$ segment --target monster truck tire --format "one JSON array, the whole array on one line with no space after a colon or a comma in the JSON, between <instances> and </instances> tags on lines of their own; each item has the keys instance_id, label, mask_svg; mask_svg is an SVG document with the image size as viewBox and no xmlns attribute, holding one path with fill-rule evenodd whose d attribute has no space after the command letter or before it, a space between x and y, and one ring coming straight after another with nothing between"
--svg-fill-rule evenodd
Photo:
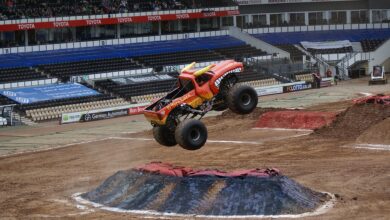
<instances>
[{"instance_id":1,"label":"monster truck tire","mask_svg":"<svg viewBox=\"0 0 390 220\"><path fill-rule=\"evenodd\" d=\"M185 120L180 123L177 127L175 131L175 138L178 144L183 148L187 150L197 150L201 148L205 143L207 139L208 135L206 126L200 121L198 120L192 119L188 119L190 120Z\"/></svg>"},{"instance_id":2,"label":"monster truck tire","mask_svg":"<svg viewBox=\"0 0 390 220\"><path fill-rule=\"evenodd\" d=\"M258 98L257 93L252 87L246 85L242 85L236 84L231 89L227 97L227 102L230 110L238 114L247 114L252 112L256 107L258 102Z\"/></svg>"},{"instance_id":3,"label":"monster truck tire","mask_svg":"<svg viewBox=\"0 0 390 220\"><path fill-rule=\"evenodd\" d=\"M177 143L175 139L175 137L174 132L169 129L168 127L164 126L157 126L153 127L153 135L155 140L160 144L168 147L175 146Z\"/></svg>"}]
</instances>

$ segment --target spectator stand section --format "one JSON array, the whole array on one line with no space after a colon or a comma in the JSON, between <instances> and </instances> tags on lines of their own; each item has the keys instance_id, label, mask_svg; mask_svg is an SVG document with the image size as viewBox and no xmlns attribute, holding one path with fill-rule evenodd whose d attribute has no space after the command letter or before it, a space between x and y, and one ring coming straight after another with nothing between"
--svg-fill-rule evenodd
<instances>
[{"instance_id":1,"label":"spectator stand section","mask_svg":"<svg viewBox=\"0 0 390 220\"><path fill-rule=\"evenodd\" d=\"M81 110L97 109L107 107L128 104L122 99L121 99L100 93L83 85L75 83L67 83L65 84L57 84L24 88L1 90L0 92L3 102L14 103L16 109L20 114L29 118L35 121L41 121L61 118L61 113L70 112Z\"/></svg>"},{"instance_id":2,"label":"spectator stand section","mask_svg":"<svg viewBox=\"0 0 390 220\"><path fill-rule=\"evenodd\" d=\"M87 16L115 14L124 14L142 12L151 12L170 11L192 9L208 9L220 7L238 6L233 0L215 0L211 1L203 0L171 0L161 1L151 0L147 1L135 0L94 1L65 1L61 0L53 1L44 1L40 0L36 1L22 1L8 0L0 2L0 20L14 20L19 19L42 18L64 17L71 16ZM90 17L91 20L97 17Z\"/></svg>"}]
</instances>

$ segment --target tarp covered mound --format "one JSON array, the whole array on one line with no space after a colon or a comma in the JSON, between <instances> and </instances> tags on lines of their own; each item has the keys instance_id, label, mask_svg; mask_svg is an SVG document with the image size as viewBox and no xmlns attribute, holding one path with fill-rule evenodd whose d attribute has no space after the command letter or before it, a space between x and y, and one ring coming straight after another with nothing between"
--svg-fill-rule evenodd
<instances>
[{"instance_id":1,"label":"tarp covered mound","mask_svg":"<svg viewBox=\"0 0 390 220\"><path fill-rule=\"evenodd\" d=\"M276 128L297 129L315 129L331 124L335 120L337 113L331 112L326 112L304 111L277 111L273 112L268 112L261 115L255 127L260 128Z\"/></svg>"},{"instance_id":2,"label":"tarp covered mound","mask_svg":"<svg viewBox=\"0 0 390 220\"><path fill-rule=\"evenodd\" d=\"M198 215L210 215L225 216L298 214L312 211L329 198L326 194L313 191L280 174L277 169L258 169L229 172L214 170L206 170L196 171L189 168L175 167L169 164L157 163L152 163L145 166L125 171L120 171L107 179L96 189L82 195L84 199L110 207L119 208L124 210L141 211L153 211L162 213Z\"/></svg>"}]
</instances>

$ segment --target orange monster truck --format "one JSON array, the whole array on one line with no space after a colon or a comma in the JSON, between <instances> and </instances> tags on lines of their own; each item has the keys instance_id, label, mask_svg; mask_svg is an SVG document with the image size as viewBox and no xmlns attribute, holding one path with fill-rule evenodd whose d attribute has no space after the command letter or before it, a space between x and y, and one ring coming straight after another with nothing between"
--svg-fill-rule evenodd
<instances>
[{"instance_id":1,"label":"orange monster truck","mask_svg":"<svg viewBox=\"0 0 390 220\"><path fill-rule=\"evenodd\" d=\"M178 144L185 149L190 150L195 150L199 149L205 144L208 135L206 126L200 120L205 114L211 110L221 111L228 108L234 112L240 114L247 114L252 112L257 105L258 101L258 97L256 92L252 87L244 85L237 84L238 80L236 75L243 71L243 64L232 60L228 60L215 64L211 65L199 70L192 69L196 63L193 63L184 68L178 78L178 83L177 88L170 92L164 97L155 102L146 108L144 112L145 117L150 121L153 127L153 134L156 141L160 144L166 146L173 146Z\"/></svg>"}]
</instances>

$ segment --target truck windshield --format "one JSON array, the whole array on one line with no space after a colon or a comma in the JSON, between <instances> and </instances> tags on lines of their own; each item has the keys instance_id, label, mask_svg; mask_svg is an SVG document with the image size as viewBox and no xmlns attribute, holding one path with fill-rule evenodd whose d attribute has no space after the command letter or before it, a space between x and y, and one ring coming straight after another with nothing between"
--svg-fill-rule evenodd
<instances>
[{"instance_id":1,"label":"truck windshield","mask_svg":"<svg viewBox=\"0 0 390 220\"><path fill-rule=\"evenodd\" d=\"M194 89L194 87L193 82L189 79L180 79L180 84L182 88L185 92L186 93Z\"/></svg>"}]
</instances>

